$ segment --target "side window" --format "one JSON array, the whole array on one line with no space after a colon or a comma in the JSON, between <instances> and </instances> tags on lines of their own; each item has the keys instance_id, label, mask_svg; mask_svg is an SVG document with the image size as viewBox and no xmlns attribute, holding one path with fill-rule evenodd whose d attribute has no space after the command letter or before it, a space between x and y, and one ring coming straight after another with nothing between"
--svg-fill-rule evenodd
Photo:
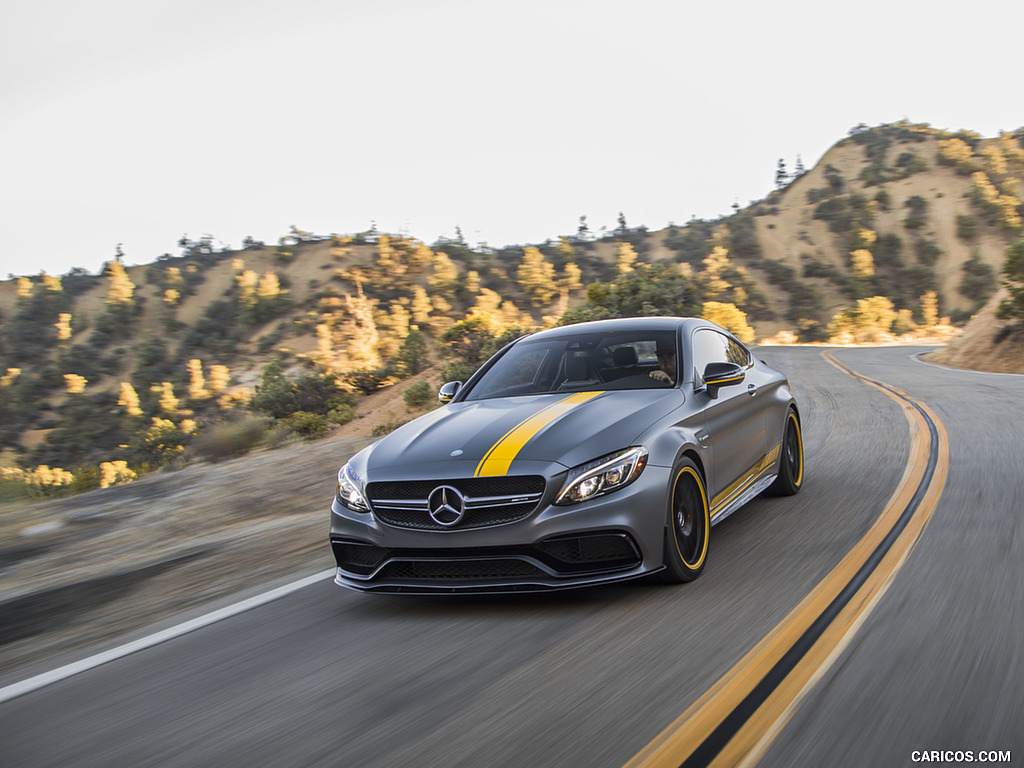
<instances>
[{"instance_id":1,"label":"side window","mask_svg":"<svg viewBox=\"0 0 1024 768\"><path fill-rule=\"evenodd\" d=\"M698 330L693 339L694 362L695 370L695 382L703 383L703 373L708 363L715 362L727 362L737 364L745 368L751 363L751 356L748 350L740 343L715 331L709 330Z\"/></svg>"},{"instance_id":2,"label":"side window","mask_svg":"<svg viewBox=\"0 0 1024 768\"><path fill-rule=\"evenodd\" d=\"M727 339L728 345L728 361L739 365L746 368L751 362L751 357L749 352L743 345L732 339Z\"/></svg>"},{"instance_id":3,"label":"side window","mask_svg":"<svg viewBox=\"0 0 1024 768\"><path fill-rule=\"evenodd\" d=\"M695 381L703 383L703 373L708 363L715 362L730 362L728 338L712 330L698 330L693 337L693 349L695 373Z\"/></svg>"}]
</instances>

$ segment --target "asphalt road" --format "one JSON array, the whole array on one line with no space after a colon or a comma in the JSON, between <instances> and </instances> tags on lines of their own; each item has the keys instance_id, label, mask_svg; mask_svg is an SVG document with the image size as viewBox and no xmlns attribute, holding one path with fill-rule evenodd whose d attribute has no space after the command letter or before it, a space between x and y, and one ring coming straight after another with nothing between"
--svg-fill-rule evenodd
<instances>
[{"instance_id":1,"label":"asphalt road","mask_svg":"<svg viewBox=\"0 0 1024 768\"><path fill-rule=\"evenodd\" d=\"M540 596L441 598L365 596L345 591L325 580L279 600L0 704L0 763L7 767L76 766L622 766L719 679L820 581L866 532L899 483L910 450L909 426L897 402L826 363L815 349L771 348L762 357L790 375L802 410L806 460L806 483L798 497L757 500L713 529L708 566L699 581L678 588L639 584ZM854 639L823 677L765 754L762 766L911 766L914 750L1010 750L1015 765L1024 760L1024 452L1024 377L965 373L924 365L906 348L838 351L837 359L859 372L899 387L930 406L949 432L951 464L944 493L918 544ZM331 567L327 547L311 571Z\"/></svg>"}]
</instances>

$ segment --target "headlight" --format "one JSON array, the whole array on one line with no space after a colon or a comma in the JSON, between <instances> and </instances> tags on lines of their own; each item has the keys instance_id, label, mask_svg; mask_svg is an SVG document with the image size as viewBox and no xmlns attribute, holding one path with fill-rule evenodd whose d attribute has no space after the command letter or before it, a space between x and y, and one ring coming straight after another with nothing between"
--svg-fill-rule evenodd
<instances>
[{"instance_id":1,"label":"headlight","mask_svg":"<svg viewBox=\"0 0 1024 768\"><path fill-rule=\"evenodd\" d=\"M555 501L559 505L566 505L584 501L620 489L638 478L646 464L648 452L644 447L633 447L600 458L570 470L564 484Z\"/></svg>"},{"instance_id":2,"label":"headlight","mask_svg":"<svg viewBox=\"0 0 1024 768\"><path fill-rule=\"evenodd\" d=\"M351 468L347 463L340 470L337 477L337 499L344 506L354 511L361 512L369 512L369 506L361 489L362 483L357 474Z\"/></svg>"}]
</instances>

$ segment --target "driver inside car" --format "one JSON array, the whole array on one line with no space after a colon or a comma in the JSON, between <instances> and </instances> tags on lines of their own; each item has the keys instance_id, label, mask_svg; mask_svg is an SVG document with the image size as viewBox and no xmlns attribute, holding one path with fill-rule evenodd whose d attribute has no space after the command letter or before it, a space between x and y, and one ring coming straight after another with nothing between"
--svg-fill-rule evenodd
<instances>
[{"instance_id":1,"label":"driver inside car","mask_svg":"<svg viewBox=\"0 0 1024 768\"><path fill-rule=\"evenodd\" d=\"M656 351L658 363L658 368L649 373L650 377L662 382L674 385L676 373L676 355L674 346L659 345Z\"/></svg>"}]
</instances>

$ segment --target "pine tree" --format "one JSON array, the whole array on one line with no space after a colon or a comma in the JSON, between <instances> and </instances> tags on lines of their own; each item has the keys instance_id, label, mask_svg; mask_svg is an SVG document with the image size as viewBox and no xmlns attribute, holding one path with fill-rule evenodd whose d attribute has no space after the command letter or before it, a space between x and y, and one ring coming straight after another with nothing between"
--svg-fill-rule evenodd
<instances>
[{"instance_id":1,"label":"pine tree","mask_svg":"<svg viewBox=\"0 0 1024 768\"><path fill-rule=\"evenodd\" d=\"M56 293L63 292L62 282L60 277L52 276L48 275L44 270L40 274L40 281L45 290Z\"/></svg>"},{"instance_id":2,"label":"pine tree","mask_svg":"<svg viewBox=\"0 0 1024 768\"><path fill-rule=\"evenodd\" d=\"M631 244L624 242L620 242L617 247L617 272L620 276L628 274L634 270L634 266L637 260L637 255Z\"/></svg>"},{"instance_id":3,"label":"pine tree","mask_svg":"<svg viewBox=\"0 0 1024 768\"><path fill-rule=\"evenodd\" d=\"M257 274L254 270L245 270L236 274L235 278L238 291L238 302L245 306L252 306L256 304L257 300L257 287L259 283L259 278Z\"/></svg>"},{"instance_id":4,"label":"pine tree","mask_svg":"<svg viewBox=\"0 0 1024 768\"><path fill-rule=\"evenodd\" d=\"M84 377L76 374L64 374L63 376L68 394L81 394L84 390L88 382Z\"/></svg>"},{"instance_id":5,"label":"pine tree","mask_svg":"<svg viewBox=\"0 0 1024 768\"><path fill-rule=\"evenodd\" d=\"M120 388L119 397L117 404L125 409L126 414L133 417L143 415L140 405L138 394L132 385L127 382L120 382Z\"/></svg>"},{"instance_id":6,"label":"pine tree","mask_svg":"<svg viewBox=\"0 0 1024 768\"><path fill-rule=\"evenodd\" d=\"M58 342L64 342L70 340L72 334L71 323L72 314L68 313L59 313L58 318L58 322L54 324L58 332Z\"/></svg>"},{"instance_id":7,"label":"pine tree","mask_svg":"<svg viewBox=\"0 0 1024 768\"><path fill-rule=\"evenodd\" d=\"M1018 241L1008 246L1005 252L1005 262L1002 270L1003 278L1003 283L1010 295L1000 303L997 315L1000 319L1011 320L1019 322L1024 321L1024 241Z\"/></svg>"},{"instance_id":8,"label":"pine tree","mask_svg":"<svg viewBox=\"0 0 1024 768\"><path fill-rule=\"evenodd\" d=\"M448 255L443 252L439 251L434 253L433 266L433 275L429 282L430 286L438 291L446 291L453 290L457 287L458 273L457 268Z\"/></svg>"},{"instance_id":9,"label":"pine tree","mask_svg":"<svg viewBox=\"0 0 1024 768\"><path fill-rule=\"evenodd\" d=\"M934 328L938 323L938 307L937 292L933 290L925 293L920 298L922 314L924 322L923 324L926 329Z\"/></svg>"},{"instance_id":10,"label":"pine tree","mask_svg":"<svg viewBox=\"0 0 1024 768\"><path fill-rule=\"evenodd\" d=\"M344 346L344 354L347 371L375 370L380 367L380 358L377 350L379 336L373 315L375 301L368 299L363 292L361 285L357 284L357 293L355 297L346 294L345 301L349 316L343 324L341 330Z\"/></svg>"},{"instance_id":11,"label":"pine tree","mask_svg":"<svg viewBox=\"0 0 1024 768\"><path fill-rule=\"evenodd\" d=\"M165 381L159 384L155 384L150 387L150 391L160 396L158 402L162 411L168 414L175 415L178 411L179 399L174 395L173 384Z\"/></svg>"},{"instance_id":12,"label":"pine tree","mask_svg":"<svg viewBox=\"0 0 1024 768\"><path fill-rule=\"evenodd\" d=\"M230 375L228 367L221 364L211 366L210 373L209 389L212 393L219 394L227 390L230 380Z\"/></svg>"},{"instance_id":13,"label":"pine tree","mask_svg":"<svg viewBox=\"0 0 1024 768\"><path fill-rule=\"evenodd\" d=\"M721 297L733 286L725 279L724 274L731 266L726 248L721 245L716 245L708 256L703 260L704 270L698 275L704 286L707 297L714 299Z\"/></svg>"},{"instance_id":14,"label":"pine tree","mask_svg":"<svg viewBox=\"0 0 1024 768\"><path fill-rule=\"evenodd\" d=\"M266 271L260 278L257 290L257 295L260 300L271 300L276 298L281 294L280 282L277 274L271 271Z\"/></svg>"},{"instance_id":15,"label":"pine tree","mask_svg":"<svg viewBox=\"0 0 1024 768\"><path fill-rule=\"evenodd\" d=\"M206 389L205 378L203 373L201 360L197 358L189 359L187 366L190 378L189 389L189 398L193 400L201 400L210 398L210 392Z\"/></svg>"},{"instance_id":16,"label":"pine tree","mask_svg":"<svg viewBox=\"0 0 1024 768\"><path fill-rule=\"evenodd\" d=\"M859 249L851 253L851 270L854 275L859 278L867 278L871 277L875 274L874 261L871 252L865 249Z\"/></svg>"},{"instance_id":17,"label":"pine tree","mask_svg":"<svg viewBox=\"0 0 1024 768\"><path fill-rule=\"evenodd\" d=\"M427 365L427 347L425 338L416 325L412 325L396 356L396 360L400 368L406 377L418 374Z\"/></svg>"},{"instance_id":18,"label":"pine tree","mask_svg":"<svg viewBox=\"0 0 1024 768\"><path fill-rule=\"evenodd\" d=\"M557 290L555 285L553 265L546 261L538 248L529 246L524 249L523 257L516 273L517 281L524 291L535 305L539 306L549 303Z\"/></svg>"},{"instance_id":19,"label":"pine tree","mask_svg":"<svg viewBox=\"0 0 1024 768\"><path fill-rule=\"evenodd\" d=\"M428 325L430 322L430 314L433 307L430 298L425 290L422 286L416 285L413 289L413 296L411 308L413 322L420 325Z\"/></svg>"},{"instance_id":20,"label":"pine tree","mask_svg":"<svg viewBox=\"0 0 1024 768\"><path fill-rule=\"evenodd\" d=\"M107 270L109 282L106 303L112 306L130 306L133 302L133 294L136 286L129 278L119 258L107 265Z\"/></svg>"},{"instance_id":21,"label":"pine tree","mask_svg":"<svg viewBox=\"0 0 1024 768\"><path fill-rule=\"evenodd\" d=\"M789 178L784 160L785 159L779 158L775 179L775 184L777 189L781 190L785 188L788 182Z\"/></svg>"},{"instance_id":22,"label":"pine tree","mask_svg":"<svg viewBox=\"0 0 1024 768\"><path fill-rule=\"evenodd\" d=\"M733 304L714 301L709 301L702 304L701 317L717 324L735 334L738 339L748 344L754 342L755 332L747 322L746 314Z\"/></svg>"},{"instance_id":23,"label":"pine tree","mask_svg":"<svg viewBox=\"0 0 1024 768\"><path fill-rule=\"evenodd\" d=\"M577 290L583 287L582 280L582 272L575 262L567 262L563 269L563 275L559 283L559 288L568 292Z\"/></svg>"}]
</instances>

